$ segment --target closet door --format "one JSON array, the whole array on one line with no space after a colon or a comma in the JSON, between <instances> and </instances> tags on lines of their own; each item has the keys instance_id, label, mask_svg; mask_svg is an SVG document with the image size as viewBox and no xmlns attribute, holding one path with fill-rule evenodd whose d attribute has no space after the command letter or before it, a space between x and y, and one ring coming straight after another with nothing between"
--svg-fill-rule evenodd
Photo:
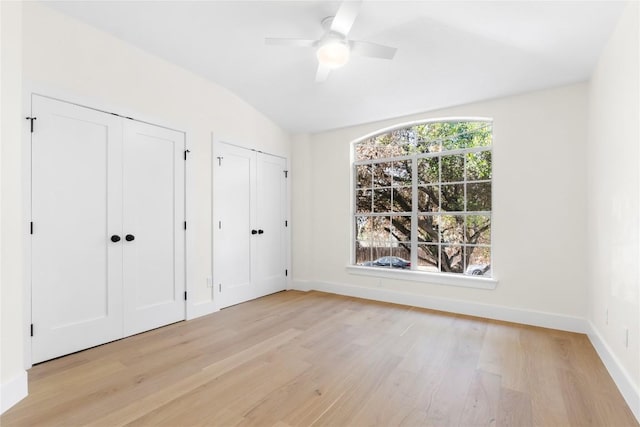
<instances>
[{"instance_id":1,"label":"closet door","mask_svg":"<svg viewBox=\"0 0 640 427\"><path fill-rule=\"evenodd\" d=\"M122 296L122 243L110 240L121 236L122 224L122 173L121 169L122 137L119 118L93 110L34 95L32 99L32 113L37 119L31 141L32 157L32 210L33 232L31 237L32 315L33 330L32 359L35 363L121 338L123 325Z\"/></svg>"},{"instance_id":2,"label":"closet door","mask_svg":"<svg viewBox=\"0 0 640 427\"><path fill-rule=\"evenodd\" d=\"M255 221L255 170L256 152L221 143L218 145L213 167L214 173L214 215L213 228L214 252L213 256L214 278L214 286L218 287L219 307L226 307L255 298L256 294L254 272L252 266L256 258L255 247L252 242L257 236L257 229Z\"/></svg>"},{"instance_id":3,"label":"closet door","mask_svg":"<svg viewBox=\"0 0 640 427\"><path fill-rule=\"evenodd\" d=\"M124 303L124 316L125 336L134 334L185 319L184 222L184 154L185 142L183 133L131 120L124 120L123 171L124 180L123 193L123 221Z\"/></svg>"},{"instance_id":4,"label":"closet door","mask_svg":"<svg viewBox=\"0 0 640 427\"><path fill-rule=\"evenodd\" d=\"M286 192L286 180L284 171L286 170L286 160L280 157L258 153L256 165L257 171L256 190L257 200L257 225L262 232L254 240L255 250L258 255L255 259L255 276L260 296L280 291L285 289L286 248L285 244Z\"/></svg>"},{"instance_id":5,"label":"closet door","mask_svg":"<svg viewBox=\"0 0 640 427\"><path fill-rule=\"evenodd\" d=\"M218 143L214 163L214 213L213 229L214 251L213 257L214 273L214 286L218 287L219 307L225 307L256 298L285 289L286 183L284 172L286 168L285 159L226 144Z\"/></svg>"}]
</instances>

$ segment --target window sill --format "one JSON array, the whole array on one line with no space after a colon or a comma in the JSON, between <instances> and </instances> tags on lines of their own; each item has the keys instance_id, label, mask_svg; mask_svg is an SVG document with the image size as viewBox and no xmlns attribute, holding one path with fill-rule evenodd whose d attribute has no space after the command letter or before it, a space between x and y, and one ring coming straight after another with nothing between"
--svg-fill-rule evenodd
<instances>
[{"instance_id":1,"label":"window sill","mask_svg":"<svg viewBox=\"0 0 640 427\"><path fill-rule=\"evenodd\" d=\"M346 268L347 272L351 274L382 278L423 282L444 285L464 287L480 289L496 289L499 280L493 278L487 278L458 274L434 273L406 270L396 270L377 267L369 267L349 265Z\"/></svg>"}]
</instances>

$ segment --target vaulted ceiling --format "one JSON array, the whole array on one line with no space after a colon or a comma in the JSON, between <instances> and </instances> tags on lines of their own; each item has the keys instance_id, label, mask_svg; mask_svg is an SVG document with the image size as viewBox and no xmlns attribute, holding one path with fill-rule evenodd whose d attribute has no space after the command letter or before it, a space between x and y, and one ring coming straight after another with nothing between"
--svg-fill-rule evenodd
<instances>
[{"instance_id":1,"label":"vaulted ceiling","mask_svg":"<svg viewBox=\"0 0 640 427\"><path fill-rule=\"evenodd\" d=\"M76 18L204 77L232 91L290 132L316 132L534 90L587 80L626 3L613 1L365 1L349 34L349 39L364 40L398 48L394 59L388 60L352 56L348 64L332 72L324 83L315 83L317 60L313 49L265 45L264 37L317 38L323 36L322 19L336 14L341 2L327 1L111 1L45 2L47 6Z\"/></svg>"}]
</instances>

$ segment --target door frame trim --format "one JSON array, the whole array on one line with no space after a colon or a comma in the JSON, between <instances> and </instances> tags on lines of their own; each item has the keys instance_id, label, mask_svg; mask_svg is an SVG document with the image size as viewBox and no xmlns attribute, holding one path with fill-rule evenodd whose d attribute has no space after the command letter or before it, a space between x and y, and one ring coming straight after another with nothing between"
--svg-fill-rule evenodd
<instances>
[{"instance_id":1,"label":"door frame trim","mask_svg":"<svg viewBox=\"0 0 640 427\"><path fill-rule=\"evenodd\" d=\"M191 140L194 134L188 127L181 127L167 120L139 112L130 108L93 97L83 96L51 85L33 81L28 79L23 79L23 97L22 108L24 117L32 117L32 96L36 95L109 114L114 114L137 121L182 133L184 137L184 150L190 150ZM32 367L32 345L30 331L30 326L32 322L32 279L31 275L32 261L32 250L30 228L30 224L32 216L31 167L31 130L25 119L22 136L22 217L26 219L21 223L24 237L22 246L23 258L22 267L23 275L23 361L26 371ZM193 168L189 167L189 159L184 164L184 219L188 224L185 234L184 253L184 272L185 289L189 295L194 295L194 286L191 280L194 276L195 265L190 254L195 252L195 225L192 186L188 185L193 179ZM197 311L192 298L185 301L185 321L198 316L192 315ZM34 127L37 129L37 120Z\"/></svg>"}]
</instances>

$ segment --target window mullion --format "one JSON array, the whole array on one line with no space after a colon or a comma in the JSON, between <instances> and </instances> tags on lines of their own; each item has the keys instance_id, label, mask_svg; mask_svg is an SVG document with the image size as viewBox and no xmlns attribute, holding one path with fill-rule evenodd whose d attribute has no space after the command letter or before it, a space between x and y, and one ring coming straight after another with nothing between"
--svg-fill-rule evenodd
<instances>
[{"instance_id":1,"label":"window mullion","mask_svg":"<svg viewBox=\"0 0 640 427\"><path fill-rule=\"evenodd\" d=\"M412 170L412 200L411 207L412 205L411 218L411 269L415 271L418 267L418 244L417 246L418 237L418 169L417 165L419 160L415 157L411 158Z\"/></svg>"}]
</instances>

